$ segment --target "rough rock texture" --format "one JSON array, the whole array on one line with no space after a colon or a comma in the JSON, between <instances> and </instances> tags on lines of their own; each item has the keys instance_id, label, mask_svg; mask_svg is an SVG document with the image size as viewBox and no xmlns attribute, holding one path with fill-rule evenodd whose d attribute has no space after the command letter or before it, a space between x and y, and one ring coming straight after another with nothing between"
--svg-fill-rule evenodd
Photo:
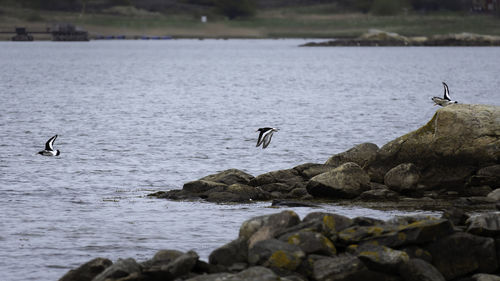
<instances>
[{"instance_id":1,"label":"rough rock texture","mask_svg":"<svg viewBox=\"0 0 500 281\"><path fill-rule=\"evenodd\" d=\"M251 175L240 170L236 169L229 169L218 173L206 176L199 180L203 180L221 183L228 185L237 184L237 183L244 184L248 184L254 177Z\"/></svg>"},{"instance_id":2,"label":"rough rock texture","mask_svg":"<svg viewBox=\"0 0 500 281\"><path fill-rule=\"evenodd\" d=\"M386 186L393 190L397 192L406 193L414 191L416 188L420 178L420 173L417 167L411 163L405 163L397 166L393 168L386 173L384 177L384 182Z\"/></svg>"},{"instance_id":3,"label":"rough rock texture","mask_svg":"<svg viewBox=\"0 0 500 281\"><path fill-rule=\"evenodd\" d=\"M104 281L108 279L116 279L127 276L132 273L141 271L141 267L135 260L131 258L125 259L120 259L116 262L107 268L93 279L93 281Z\"/></svg>"},{"instance_id":4,"label":"rough rock texture","mask_svg":"<svg viewBox=\"0 0 500 281\"><path fill-rule=\"evenodd\" d=\"M433 266L427 262L423 260L419 259L411 259L407 264L403 265L400 270L401 274L405 281L445 281L445 279L441 273Z\"/></svg>"},{"instance_id":5,"label":"rough rock texture","mask_svg":"<svg viewBox=\"0 0 500 281\"><path fill-rule=\"evenodd\" d=\"M295 187L299 186L304 185L304 179L300 176L298 171L294 169L289 169L285 170L280 170L274 171L259 175L250 181L248 185L255 186L260 186L273 183L281 183L289 185Z\"/></svg>"},{"instance_id":6,"label":"rough rock texture","mask_svg":"<svg viewBox=\"0 0 500 281\"><path fill-rule=\"evenodd\" d=\"M412 163L416 165L421 173L420 183L428 187L465 186L466 180L478 169L500 163L500 106L458 104L440 108L428 123L419 129L393 140L382 147L377 154L365 167L373 181L382 182L386 173L395 166L404 163Z\"/></svg>"},{"instance_id":7,"label":"rough rock texture","mask_svg":"<svg viewBox=\"0 0 500 281\"><path fill-rule=\"evenodd\" d=\"M252 265L262 265L267 267L287 270L292 271L297 268L305 257L305 254L299 246L291 244L275 239L269 239L267 240L263 240L256 243L249 249L248 258L248 262Z\"/></svg>"},{"instance_id":8,"label":"rough rock texture","mask_svg":"<svg viewBox=\"0 0 500 281\"><path fill-rule=\"evenodd\" d=\"M77 269L71 270L58 280L61 281L89 281L93 280L96 276L102 272L107 268L113 264L109 259L100 258L96 258L84 264Z\"/></svg>"},{"instance_id":9,"label":"rough rock texture","mask_svg":"<svg viewBox=\"0 0 500 281\"><path fill-rule=\"evenodd\" d=\"M469 218L466 222L467 226L468 224L467 232L478 235L483 236L496 237L500 236L500 216L497 215L499 214L489 213L486 214L482 214Z\"/></svg>"},{"instance_id":10,"label":"rough rock texture","mask_svg":"<svg viewBox=\"0 0 500 281\"><path fill-rule=\"evenodd\" d=\"M336 198L353 198L358 196L363 192L369 189L370 178L361 168L357 163L349 162L338 167L331 171L313 177L308 183L306 187L310 194L317 197Z\"/></svg>"},{"instance_id":11,"label":"rough rock texture","mask_svg":"<svg viewBox=\"0 0 500 281\"><path fill-rule=\"evenodd\" d=\"M334 155L328 159L325 163L325 165L335 166L335 167L339 166L348 162L352 162L357 164L362 167L372 158L375 156L379 148L376 144L370 143L362 143L344 152Z\"/></svg>"}]
</instances>

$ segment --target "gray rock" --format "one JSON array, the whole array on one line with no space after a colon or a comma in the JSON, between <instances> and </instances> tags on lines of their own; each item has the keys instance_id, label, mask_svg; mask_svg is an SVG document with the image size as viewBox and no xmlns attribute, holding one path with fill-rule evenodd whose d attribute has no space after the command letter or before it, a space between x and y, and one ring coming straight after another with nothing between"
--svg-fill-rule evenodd
<instances>
[{"instance_id":1,"label":"gray rock","mask_svg":"<svg viewBox=\"0 0 500 281\"><path fill-rule=\"evenodd\" d=\"M311 203L293 200L279 199L275 199L274 201L273 199L271 206L278 206L297 207L302 207L315 208L319 206Z\"/></svg>"},{"instance_id":2,"label":"gray rock","mask_svg":"<svg viewBox=\"0 0 500 281\"><path fill-rule=\"evenodd\" d=\"M489 274L485 274L479 273L481 274L475 274L472 276L472 280L475 281L500 281L500 276L496 275Z\"/></svg>"},{"instance_id":3,"label":"gray rock","mask_svg":"<svg viewBox=\"0 0 500 281\"><path fill-rule=\"evenodd\" d=\"M480 214L476 216L470 217L466 222L467 226L468 224L467 232L477 235L484 236L496 237L500 235L500 213L483 213L485 214Z\"/></svg>"},{"instance_id":4,"label":"gray rock","mask_svg":"<svg viewBox=\"0 0 500 281\"><path fill-rule=\"evenodd\" d=\"M414 191L420 178L420 173L417 167L411 163L405 163L397 166L391 169L385 174L384 181L385 185L396 192L405 193Z\"/></svg>"},{"instance_id":5,"label":"gray rock","mask_svg":"<svg viewBox=\"0 0 500 281\"><path fill-rule=\"evenodd\" d=\"M132 257L127 259L119 259L115 263L108 267L98 275L93 278L92 281L104 281L107 279L116 279L128 276L132 273L142 271L140 266Z\"/></svg>"},{"instance_id":6,"label":"gray rock","mask_svg":"<svg viewBox=\"0 0 500 281\"><path fill-rule=\"evenodd\" d=\"M150 262L150 265L153 266L161 265L165 265L171 262L182 255L183 255L183 252L175 250L159 250L153 257Z\"/></svg>"},{"instance_id":7,"label":"gray rock","mask_svg":"<svg viewBox=\"0 0 500 281\"><path fill-rule=\"evenodd\" d=\"M64 276L59 279L59 281L91 281L95 277L102 272L107 268L113 264L109 259L101 258L96 258L88 262L75 269L68 271Z\"/></svg>"},{"instance_id":8,"label":"gray rock","mask_svg":"<svg viewBox=\"0 0 500 281\"><path fill-rule=\"evenodd\" d=\"M320 226L318 228L321 233L327 237L330 237L347 228L353 225L353 220L347 217L340 215L331 213L317 212L312 212L305 216L302 222L309 223L316 223Z\"/></svg>"},{"instance_id":9,"label":"gray rock","mask_svg":"<svg viewBox=\"0 0 500 281\"><path fill-rule=\"evenodd\" d=\"M239 234L239 238L245 241L249 240L250 237L268 222L271 215L262 215L264 216L260 216L249 219L243 222L241 226L240 227Z\"/></svg>"},{"instance_id":10,"label":"gray rock","mask_svg":"<svg viewBox=\"0 0 500 281\"><path fill-rule=\"evenodd\" d=\"M279 281L284 279L278 276L271 270L267 268L260 266L254 266L240 272L236 274L226 273L221 273L201 275L185 280L188 281Z\"/></svg>"},{"instance_id":11,"label":"gray rock","mask_svg":"<svg viewBox=\"0 0 500 281\"><path fill-rule=\"evenodd\" d=\"M268 192L274 192L279 191L277 192L285 193L290 192L293 188L292 186L282 183L269 183L271 184L267 184L260 186L261 189Z\"/></svg>"},{"instance_id":12,"label":"gray rock","mask_svg":"<svg viewBox=\"0 0 500 281\"><path fill-rule=\"evenodd\" d=\"M247 202L263 200L268 200L272 197L269 193L263 190L259 187L255 187L247 185L241 184L233 184L226 187L220 191L209 192L206 200L210 202Z\"/></svg>"},{"instance_id":13,"label":"gray rock","mask_svg":"<svg viewBox=\"0 0 500 281\"><path fill-rule=\"evenodd\" d=\"M400 267L409 261L409 257L406 252L402 251L395 250L384 246L380 246L371 244L366 244L359 246L357 252L358 257L369 269L381 272L394 274L398 274Z\"/></svg>"},{"instance_id":14,"label":"gray rock","mask_svg":"<svg viewBox=\"0 0 500 281\"><path fill-rule=\"evenodd\" d=\"M209 255L209 263L211 264L229 266L235 263L247 262L248 252L248 248L247 241L241 238L234 240L215 250Z\"/></svg>"},{"instance_id":15,"label":"gray rock","mask_svg":"<svg viewBox=\"0 0 500 281\"><path fill-rule=\"evenodd\" d=\"M299 246L307 255L311 254L315 254L327 256L332 256L336 254L336 249L333 243L328 238L321 234L313 231L305 230L301 230L296 232L283 235L279 239L290 244Z\"/></svg>"},{"instance_id":16,"label":"gray rock","mask_svg":"<svg viewBox=\"0 0 500 281\"><path fill-rule=\"evenodd\" d=\"M450 220L455 226L459 226L464 225L469 217L465 212L464 210L459 208L452 207L443 211L442 217L441 218Z\"/></svg>"},{"instance_id":17,"label":"gray rock","mask_svg":"<svg viewBox=\"0 0 500 281\"><path fill-rule=\"evenodd\" d=\"M410 259L410 261L401 267L400 271L400 275L402 276L405 281L445 281L445 279L441 273L433 266L427 262L423 260L419 259Z\"/></svg>"},{"instance_id":18,"label":"gray rock","mask_svg":"<svg viewBox=\"0 0 500 281\"><path fill-rule=\"evenodd\" d=\"M388 200L393 201L398 200L399 196L399 194L391 190L387 189L373 189L364 192L360 194L360 198L367 201L383 201Z\"/></svg>"},{"instance_id":19,"label":"gray rock","mask_svg":"<svg viewBox=\"0 0 500 281\"><path fill-rule=\"evenodd\" d=\"M198 254L193 251L188 251L188 252L178 257L174 260L168 264L161 267L161 270L168 272L175 278L188 274L194 267L199 258Z\"/></svg>"},{"instance_id":20,"label":"gray rock","mask_svg":"<svg viewBox=\"0 0 500 281\"><path fill-rule=\"evenodd\" d=\"M248 184L254 177L251 175L240 170L236 169L229 169L218 173L206 176L200 179L201 180L216 182L221 183L226 185L230 185L238 183L243 184Z\"/></svg>"},{"instance_id":21,"label":"gray rock","mask_svg":"<svg viewBox=\"0 0 500 281\"><path fill-rule=\"evenodd\" d=\"M291 211L283 211L283 212L269 216L267 220L258 230L254 232L248 240L249 249L251 249L255 243L264 240L270 239L276 237L279 233L288 228L296 225L300 222L300 218L295 212ZM240 233L241 235L241 228Z\"/></svg>"},{"instance_id":22,"label":"gray rock","mask_svg":"<svg viewBox=\"0 0 500 281\"><path fill-rule=\"evenodd\" d=\"M373 181L382 182L384 175L392 168L403 163L414 163L422 173L419 182L430 188L438 186L443 187L463 187L470 176L479 168L499 162L498 148L500 144L500 106L484 105L454 104L454 105L438 109L435 115L428 123L417 130L400 137L388 143L381 148L373 159L369 161L365 167Z\"/></svg>"},{"instance_id":23,"label":"gray rock","mask_svg":"<svg viewBox=\"0 0 500 281\"><path fill-rule=\"evenodd\" d=\"M464 195L467 196L486 196L494 190L490 187L486 185L476 185L474 186L467 186L465 190L464 191Z\"/></svg>"},{"instance_id":24,"label":"gray rock","mask_svg":"<svg viewBox=\"0 0 500 281\"><path fill-rule=\"evenodd\" d=\"M224 184L205 180L198 180L194 181L188 182L183 185L183 191L185 191L193 193L201 193L209 191L213 189L220 188L224 188L228 185Z\"/></svg>"},{"instance_id":25,"label":"gray rock","mask_svg":"<svg viewBox=\"0 0 500 281\"><path fill-rule=\"evenodd\" d=\"M295 188L289 192L288 195L293 198L302 198L309 195L306 188Z\"/></svg>"},{"instance_id":26,"label":"gray rock","mask_svg":"<svg viewBox=\"0 0 500 281\"><path fill-rule=\"evenodd\" d=\"M248 262L252 265L264 265L262 266L273 268L290 271L294 271L301 263L305 256L305 254L299 246L294 245L275 239L267 239L269 240L258 241L249 249L248 256Z\"/></svg>"},{"instance_id":27,"label":"gray rock","mask_svg":"<svg viewBox=\"0 0 500 281\"><path fill-rule=\"evenodd\" d=\"M453 279L473 272L484 273L489 273L493 272L498 268L498 264L495 251L495 244L493 239L473 235L466 233L459 232L443 238L429 245L426 249L432 254L432 264L442 273L446 280Z\"/></svg>"},{"instance_id":28,"label":"gray rock","mask_svg":"<svg viewBox=\"0 0 500 281\"><path fill-rule=\"evenodd\" d=\"M316 176L311 179L306 186L308 193L316 197L337 198L353 198L358 196L363 192L369 189L370 178L361 168L358 164L350 162L342 165L329 172L324 173Z\"/></svg>"},{"instance_id":29,"label":"gray rock","mask_svg":"<svg viewBox=\"0 0 500 281\"><path fill-rule=\"evenodd\" d=\"M260 186L275 183L282 183L292 187L292 188L301 187L305 186L305 182L296 169L288 169L286 170L280 170L274 171L259 175L250 181L248 185L255 186Z\"/></svg>"},{"instance_id":30,"label":"gray rock","mask_svg":"<svg viewBox=\"0 0 500 281\"><path fill-rule=\"evenodd\" d=\"M418 259L426 261L427 263L431 263L432 261L432 257L430 253L426 250L418 246L414 245L410 245L400 249L401 250L407 253L411 260L412 259Z\"/></svg>"},{"instance_id":31,"label":"gray rock","mask_svg":"<svg viewBox=\"0 0 500 281\"><path fill-rule=\"evenodd\" d=\"M310 179L315 176L332 170L338 166L339 165L336 166L320 164L315 164L317 165L312 166L307 169L303 170L301 174L304 178L309 179Z\"/></svg>"},{"instance_id":32,"label":"gray rock","mask_svg":"<svg viewBox=\"0 0 500 281\"><path fill-rule=\"evenodd\" d=\"M362 143L344 152L334 155L327 160L325 164L328 165L334 166L336 167L349 162L353 162L357 164L362 167L371 159L374 158L379 148L376 144L370 143Z\"/></svg>"},{"instance_id":33,"label":"gray rock","mask_svg":"<svg viewBox=\"0 0 500 281\"><path fill-rule=\"evenodd\" d=\"M500 188L498 188L494 190L487 195L487 197L493 200L498 202L499 200L500 202Z\"/></svg>"}]
</instances>

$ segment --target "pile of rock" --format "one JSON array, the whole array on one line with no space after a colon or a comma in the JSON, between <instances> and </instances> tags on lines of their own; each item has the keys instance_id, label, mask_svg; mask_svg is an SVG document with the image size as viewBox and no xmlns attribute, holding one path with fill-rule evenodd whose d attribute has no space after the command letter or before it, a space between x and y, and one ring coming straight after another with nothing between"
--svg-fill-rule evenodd
<instances>
[{"instance_id":1,"label":"pile of rock","mask_svg":"<svg viewBox=\"0 0 500 281\"><path fill-rule=\"evenodd\" d=\"M119 281L182 280L198 281L207 280L315 280L319 281L326 280L403 280L408 281L427 280L431 281L458 280L500 280L500 214L484 214L469 218L462 210L456 209L445 212L440 218L426 216L398 217L385 221L365 217L349 218L337 214L316 212L309 214L301 220L294 211L284 211L280 213L252 218L241 225L238 238L215 250L210 254L208 263L200 260L196 252L192 251L185 253L173 250L164 250L157 252L152 259L138 264L134 259L121 259L113 264L110 260L97 258L67 273L59 281L80 280L96 281L113 280Z\"/></svg>"},{"instance_id":2,"label":"pile of rock","mask_svg":"<svg viewBox=\"0 0 500 281\"><path fill-rule=\"evenodd\" d=\"M470 33L449 34L443 35L436 35L428 37L423 36L413 37L408 37L395 33L383 31L375 29L370 29L368 32L356 38L347 38L327 41L325 42L310 42L301 46L311 47L324 46L500 46L500 36L483 35Z\"/></svg>"},{"instance_id":3,"label":"pile of rock","mask_svg":"<svg viewBox=\"0 0 500 281\"><path fill-rule=\"evenodd\" d=\"M500 169L500 107L496 106L455 104L438 110L432 119L420 129L400 137L388 143L381 148L371 143L360 144L345 152L333 156L323 164L306 163L290 169L269 172L256 177L239 170L231 169L184 184L183 189L154 193L157 197L177 200L184 199L202 198L212 202L248 202L257 200L288 199L308 200L318 198L333 200L350 200L382 202L386 204L391 201L395 206L416 198L426 202L426 206L440 208L444 205L455 205L494 208L500 197Z\"/></svg>"}]
</instances>

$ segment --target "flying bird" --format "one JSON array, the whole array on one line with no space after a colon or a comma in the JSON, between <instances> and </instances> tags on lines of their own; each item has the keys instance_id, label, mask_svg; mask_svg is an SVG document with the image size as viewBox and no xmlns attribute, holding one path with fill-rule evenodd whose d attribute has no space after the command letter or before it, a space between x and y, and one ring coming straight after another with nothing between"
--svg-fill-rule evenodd
<instances>
[{"instance_id":1,"label":"flying bird","mask_svg":"<svg viewBox=\"0 0 500 281\"><path fill-rule=\"evenodd\" d=\"M38 152L38 154L40 154L44 156L57 156L61 153L60 152L59 150L54 150L53 148L53 144L58 135L55 135L48 140L45 145L45 149L41 151Z\"/></svg>"},{"instance_id":2,"label":"flying bird","mask_svg":"<svg viewBox=\"0 0 500 281\"><path fill-rule=\"evenodd\" d=\"M258 138L256 147L260 146L262 143L262 148L264 149L270 144L273 133L278 131L278 129L274 128L266 127L264 128L260 128L255 132L260 132Z\"/></svg>"},{"instance_id":3,"label":"flying bird","mask_svg":"<svg viewBox=\"0 0 500 281\"><path fill-rule=\"evenodd\" d=\"M449 95L449 90L448 85L444 82L442 82L442 83L444 87L444 96L443 98L435 97L432 98L435 104L433 105L439 105L444 107L449 105L459 103L456 101L451 100L450 96Z\"/></svg>"}]
</instances>

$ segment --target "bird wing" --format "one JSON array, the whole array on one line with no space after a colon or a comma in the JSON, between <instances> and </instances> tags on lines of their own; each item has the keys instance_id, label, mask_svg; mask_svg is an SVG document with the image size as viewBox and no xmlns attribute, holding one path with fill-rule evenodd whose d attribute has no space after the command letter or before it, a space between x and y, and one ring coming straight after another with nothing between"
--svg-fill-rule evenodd
<instances>
[{"instance_id":1,"label":"bird wing","mask_svg":"<svg viewBox=\"0 0 500 281\"><path fill-rule=\"evenodd\" d=\"M259 134L258 140L256 146L257 147L261 144L264 139L262 137L264 133L264 130L259 129L260 133Z\"/></svg>"},{"instance_id":2,"label":"bird wing","mask_svg":"<svg viewBox=\"0 0 500 281\"><path fill-rule=\"evenodd\" d=\"M263 149L267 147L270 144L273 133L272 129L271 131L264 136L263 141Z\"/></svg>"},{"instance_id":3,"label":"bird wing","mask_svg":"<svg viewBox=\"0 0 500 281\"><path fill-rule=\"evenodd\" d=\"M46 142L45 146L45 150L47 150L52 151L53 149L53 144L58 135L56 135L52 137Z\"/></svg>"},{"instance_id":4,"label":"bird wing","mask_svg":"<svg viewBox=\"0 0 500 281\"><path fill-rule=\"evenodd\" d=\"M446 83L444 82L442 82L444 87L444 99L449 100L447 101L451 101L449 94L449 89Z\"/></svg>"}]
</instances>

